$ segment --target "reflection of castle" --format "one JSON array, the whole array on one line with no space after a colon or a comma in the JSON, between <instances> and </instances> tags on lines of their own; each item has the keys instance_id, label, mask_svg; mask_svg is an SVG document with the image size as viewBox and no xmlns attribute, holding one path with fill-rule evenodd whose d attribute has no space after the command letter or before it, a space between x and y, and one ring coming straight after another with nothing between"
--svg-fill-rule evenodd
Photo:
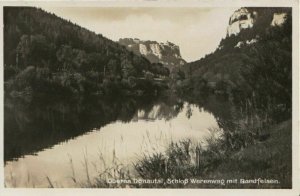
<instances>
[{"instance_id":1,"label":"reflection of castle","mask_svg":"<svg viewBox=\"0 0 300 196\"><path fill-rule=\"evenodd\" d=\"M182 105L182 103L178 105L168 105L164 103L158 103L160 104L153 105L153 107L146 109L142 109L138 110L133 118L133 121L141 120L152 121L159 119L159 120L162 119L169 120L177 116L179 112L182 108L180 105Z\"/></svg>"}]
</instances>

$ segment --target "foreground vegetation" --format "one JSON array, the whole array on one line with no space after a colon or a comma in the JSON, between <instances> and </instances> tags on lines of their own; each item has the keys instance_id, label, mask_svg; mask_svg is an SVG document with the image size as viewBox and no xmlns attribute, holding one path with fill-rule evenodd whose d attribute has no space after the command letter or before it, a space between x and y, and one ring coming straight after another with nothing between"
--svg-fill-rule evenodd
<instances>
[{"instance_id":1,"label":"foreground vegetation","mask_svg":"<svg viewBox=\"0 0 300 196\"><path fill-rule=\"evenodd\" d=\"M115 165L107 169L96 178L80 184L81 187L104 188L123 188L127 187L136 188L291 188L291 147L289 144L291 141L291 119L274 126L269 127L270 138L264 140L260 138L254 139L252 144L239 149L226 147L227 142L223 136L215 136L222 132L222 130L212 130L212 135L206 139L206 145L195 144L189 140L185 140L170 144L165 152L157 152L150 155L143 154L138 161L133 164L133 171L130 166ZM257 180L255 179L269 180L269 182L260 181L260 183L249 183L241 180ZM113 179L119 183L109 183L109 179ZM169 182L175 179L180 182L174 183ZM155 180L160 183L146 183L150 181L155 182ZM231 179L233 182L236 178L236 183L229 182ZM140 183L135 182L140 179ZM199 179L198 183L194 182Z\"/></svg>"},{"instance_id":2,"label":"foreground vegetation","mask_svg":"<svg viewBox=\"0 0 300 196\"><path fill-rule=\"evenodd\" d=\"M234 108L228 109L224 103L225 110L231 112L222 114L222 111L215 112L213 108L209 108L217 119L221 128L210 129L210 135L202 141L198 143L190 140L184 140L176 142L171 142L169 146L163 151L159 151L149 154L143 154L138 156L137 160L130 166L122 166L118 165L112 170L106 171L97 177L92 183L84 184L84 187L122 187L155 188L261 188L291 188L292 181L292 123L291 118L284 117L280 120L276 120L275 115L270 116L265 112L259 113L260 110L252 106L248 105L244 109L240 108L236 111ZM239 180L254 180L259 178L262 180L268 180L272 183L243 183ZM160 180L161 183L132 183L134 179L155 180ZM168 183L171 179L183 180L188 179L189 183ZM192 183L191 180L203 180L216 180L208 183ZM113 179L123 181L122 183L108 183L107 179ZM227 180L236 180L236 183L226 183ZM213 103L218 103L210 97ZM224 179L225 183L219 182ZM205 103L208 107L210 103ZM229 118L225 120L224 116Z\"/></svg>"}]
</instances>

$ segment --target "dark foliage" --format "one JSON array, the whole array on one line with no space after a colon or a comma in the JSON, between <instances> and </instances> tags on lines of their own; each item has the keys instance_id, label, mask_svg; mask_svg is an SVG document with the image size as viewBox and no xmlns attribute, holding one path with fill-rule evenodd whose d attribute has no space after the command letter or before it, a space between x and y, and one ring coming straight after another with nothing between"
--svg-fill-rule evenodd
<instances>
[{"instance_id":1,"label":"dark foliage","mask_svg":"<svg viewBox=\"0 0 300 196\"><path fill-rule=\"evenodd\" d=\"M57 94L68 97L76 95L97 94L103 95L111 93L114 95L122 89L128 94L134 94L136 90L147 91L152 91L157 87L153 84L146 89L136 89L132 81L137 78L145 78L145 73L149 72L157 77L162 75L166 76L170 73L158 64L153 65L146 59L126 50L126 48L100 35L83 28L79 26L40 9L29 7L4 7L4 48L5 92L10 95L15 96L19 94Z\"/></svg>"},{"instance_id":2,"label":"dark foliage","mask_svg":"<svg viewBox=\"0 0 300 196\"><path fill-rule=\"evenodd\" d=\"M197 61L188 64L184 66L184 70L186 79L181 79L181 83L177 88L178 92L184 94L202 95L212 91L216 94L223 94L243 103L250 98L256 105L256 107L275 113L279 110L290 113L292 89L292 17L290 8L247 8L250 12L257 11L253 28L248 29L244 29L238 34L227 37L221 41L219 47L216 51ZM273 18L273 13L287 13L287 17L285 23L280 26L271 26L271 22ZM253 39L257 42L250 44L245 44L240 47L235 47L240 41L246 42Z\"/></svg>"}]
</instances>

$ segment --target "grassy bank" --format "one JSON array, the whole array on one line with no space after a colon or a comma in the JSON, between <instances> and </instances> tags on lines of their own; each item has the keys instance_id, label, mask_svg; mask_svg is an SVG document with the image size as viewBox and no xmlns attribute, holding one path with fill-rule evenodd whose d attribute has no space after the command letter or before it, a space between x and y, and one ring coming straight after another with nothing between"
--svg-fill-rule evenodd
<instances>
[{"instance_id":1,"label":"grassy bank","mask_svg":"<svg viewBox=\"0 0 300 196\"><path fill-rule=\"evenodd\" d=\"M245 188L291 188L292 166L292 150L291 146L292 140L292 121L289 120L269 128L270 137L264 141L257 141L253 144L236 152L233 152L227 159L223 159L221 163L215 168L215 170L204 175L205 178L209 178L240 179L254 179L258 178L279 180L279 184L239 184L238 187ZM238 188L233 184L227 184L226 188Z\"/></svg>"},{"instance_id":2,"label":"grassy bank","mask_svg":"<svg viewBox=\"0 0 300 196\"><path fill-rule=\"evenodd\" d=\"M226 139L221 130L212 130L210 137L206 138L206 145L202 145L193 143L189 140L185 140L175 143L171 143L165 152L159 152L149 155L142 155L137 162L133 163L133 171L126 167L116 167L102 174L91 183L83 184L82 186L95 188L104 187L125 188L123 187L142 188L291 188L292 166L292 154L291 145L292 121L288 120L272 126L266 130L269 134L267 138L254 138L252 143L238 149L234 148L230 149L225 147ZM159 183L133 183L135 179L148 180L159 180ZM108 183L107 179L112 179L119 180L121 183ZM254 180L260 178L260 184L256 182L248 183L248 180ZM264 179L269 180L269 183L263 182ZM241 179L246 180L242 184ZM171 180L177 180L173 184ZM193 183L192 180L199 181ZM183 180L188 179L188 181Z\"/></svg>"}]
</instances>

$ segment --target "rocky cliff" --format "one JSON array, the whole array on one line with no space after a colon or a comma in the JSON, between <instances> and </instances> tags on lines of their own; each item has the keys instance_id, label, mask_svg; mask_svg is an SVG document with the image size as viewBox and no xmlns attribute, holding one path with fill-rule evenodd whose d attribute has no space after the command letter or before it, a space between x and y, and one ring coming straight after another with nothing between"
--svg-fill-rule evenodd
<instances>
[{"instance_id":1,"label":"rocky cliff","mask_svg":"<svg viewBox=\"0 0 300 196\"><path fill-rule=\"evenodd\" d=\"M144 41L134 38L135 39L129 38L125 38L123 39L119 39L119 43L122 45L126 46L127 49L135 53L136 54L141 55L148 59L151 63L162 63L163 65L171 70L180 66L184 65L186 62L181 56L179 46L176 45L170 42L163 43L159 43L155 41Z\"/></svg>"},{"instance_id":2,"label":"rocky cliff","mask_svg":"<svg viewBox=\"0 0 300 196\"><path fill-rule=\"evenodd\" d=\"M254 18L257 14L256 12L250 13L246 8L242 8L235 11L230 18L229 23L229 25L227 29L227 36L239 34L238 33L242 30L240 29L245 29L253 27L254 19Z\"/></svg>"},{"instance_id":3,"label":"rocky cliff","mask_svg":"<svg viewBox=\"0 0 300 196\"><path fill-rule=\"evenodd\" d=\"M292 10L289 8L282 8L278 7L272 8L248 7L236 10L229 19L227 30L227 36L221 40L218 48L212 53L197 61L189 63L183 66L184 73L182 89L194 89L190 90L197 93L201 92L201 84L203 87L202 91L207 86L223 91L239 91L249 87L250 83L257 84L257 80L261 79L261 86L264 86L266 81L260 78L260 74L265 73L272 72L274 81L283 82L289 80L291 76L291 38L292 30L291 26L292 18ZM286 83L281 86L287 87ZM185 94L190 93L183 90ZM281 77L283 81L278 81Z\"/></svg>"},{"instance_id":4,"label":"rocky cliff","mask_svg":"<svg viewBox=\"0 0 300 196\"><path fill-rule=\"evenodd\" d=\"M231 16L229 20L229 24L227 28L227 36L235 35L239 34L242 29L247 29L252 28L255 24L257 22L259 23L262 18L260 17L269 18L265 16L268 16L272 17L272 18L268 25L275 26L280 26L285 22L287 14L285 9L279 9L281 8L273 9L269 9L257 8L259 9L251 8L241 8L237 10L231 15Z\"/></svg>"}]
</instances>

